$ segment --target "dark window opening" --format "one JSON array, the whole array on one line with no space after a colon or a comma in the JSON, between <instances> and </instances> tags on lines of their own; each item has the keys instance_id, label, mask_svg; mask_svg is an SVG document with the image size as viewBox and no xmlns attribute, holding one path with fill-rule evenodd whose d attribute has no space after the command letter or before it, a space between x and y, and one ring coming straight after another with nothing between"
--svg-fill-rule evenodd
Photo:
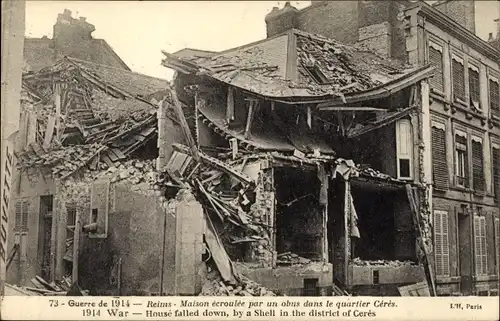
<instances>
[{"instance_id":1,"label":"dark window opening","mask_svg":"<svg viewBox=\"0 0 500 321\"><path fill-rule=\"evenodd\" d=\"M319 296L318 279L316 278L312 278L310 279L304 279L303 284L304 282L303 295L304 296Z\"/></svg>"},{"instance_id":2,"label":"dark window opening","mask_svg":"<svg viewBox=\"0 0 500 321\"><path fill-rule=\"evenodd\" d=\"M96 208L92 209L91 223L97 223L98 215L98 209L94 209Z\"/></svg>"},{"instance_id":3,"label":"dark window opening","mask_svg":"<svg viewBox=\"0 0 500 321\"><path fill-rule=\"evenodd\" d=\"M76 223L76 207L71 205L66 207L67 213L67 226L74 226Z\"/></svg>"},{"instance_id":4,"label":"dark window opening","mask_svg":"<svg viewBox=\"0 0 500 321\"><path fill-rule=\"evenodd\" d=\"M405 189L393 187L385 187L374 183L361 181L352 181L351 193L357 217L357 227L359 231L359 238L351 237L352 243L352 256L354 260L371 261L387 260L412 261L416 260L415 245L416 238L414 230L412 213L410 208Z\"/></svg>"},{"instance_id":5,"label":"dark window opening","mask_svg":"<svg viewBox=\"0 0 500 321\"><path fill-rule=\"evenodd\" d=\"M408 159L399 159L400 177L409 177L411 176L410 171L410 160Z\"/></svg>"},{"instance_id":6,"label":"dark window opening","mask_svg":"<svg viewBox=\"0 0 500 321\"><path fill-rule=\"evenodd\" d=\"M326 76L324 74L317 66L312 66L314 67L306 67L306 69L308 72L318 84L326 84L330 83L330 82Z\"/></svg>"},{"instance_id":7,"label":"dark window opening","mask_svg":"<svg viewBox=\"0 0 500 321\"><path fill-rule=\"evenodd\" d=\"M379 284L380 282L379 271L377 270L373 270L372 274L373 284Z\"/></svg>"},{"instance_id":8,"label":"dark window opening","mask_svg":"<svg viewBox=\"0 0 500 321\"><path fill-rule=\"evenodd\" d=\"M322 257L324 231L323 228L323 212L318 199L320 184L315 171L308 171L297 168L288 168L279 168L275 170L275 182L277 203L276 224L276 247L278 254L278 263L306 263L303 258L311 260L320 260Z\"/></svg>"},{"instance_id":9,"label":"dark window opening","mask_svg":"<svg viewBox=\"0 0 500 321\"><path fill-rule=\"evenodd\" d=\"M139 147L131 153L131 158L134 158L144 160L153 160L157 158L159 154L159 152L157 144L156 134L149 134L152 136L144 137L140 137L140 135L139 134L137 138L147 140L147 142L141 146Z\"/></svg>"},{"instance_id":10,"label":"dark window opening","mask_svg":"<svg viewBox=\"0 0 500 321\"><path fill-rule=\"evenodd\" d=\"M455 163L456 185L463 187L468 187L468 169L469 171L468 163L467 140L466 138L456 134L455 143Z\"/></svg>"}]
</instances>

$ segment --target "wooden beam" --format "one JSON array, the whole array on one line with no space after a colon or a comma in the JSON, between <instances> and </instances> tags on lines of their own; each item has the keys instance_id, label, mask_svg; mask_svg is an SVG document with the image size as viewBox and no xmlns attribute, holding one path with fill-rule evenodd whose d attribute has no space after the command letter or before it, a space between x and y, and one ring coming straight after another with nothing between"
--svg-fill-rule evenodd
<instances>
[{"instance_id":1,"label":"wooden beam","mask_svg":"<svg viewBox=\"0 0 500 321\"><path fill-rule=\"evenodd\" d=\"M83 208L77 207L76 210L75 226L74 233L73 246L72 279L72 283L78 283L78 275L79 255L79 243L81 224L80 218L82 209Z\"/></svg>"},{"instance_id":2,"label":"wooden beam","mask_svg":"<svg viewBox=\"0 0 500 321\"><path fill-rule=\"evenodd\" d=\"M338 111L342 112L343 111L347 112L354 111L378 111L382 112L387 111L387 109L381 108L372 107L364 106L352 106L354 107L348 106L331 106L329 107L321 107L317 110L324 111Z\"/></svg>"},{"instance_id":3,"label":"wooden beam","mask_svg":"<svg viewBox=\"0 0 500 321\"><path fill-rule=\"evenodd\" d=\"M255 113L256 109L258 105L258 101L255 99L247 99L247 100L249 103L249 107L248 111L247 118L244 135L245 139L246 139L250 136L251 132L251 126Z\"/></svg>"},{"instance_id":4,"label":"wooden beam","mask_svg":"<svg viewBox=\"0 0 500 321\"><path fill-rule=\"evenodd\" d=\"M307 124L310 130L312 127L312 110L311 106L307 106L307 120L306 118Z\"/></svg>"},{"instance_id":5,"label":"wooden beam","mask_svg":"<svg viewBox=\"0 0 500 321\"><path fill-rule=\"evenodd\" d=\"M226 116L226 120L228 123L234 120L234 91L233 87L229 86L228 89L227 97Z\"/></svg>"},{"instance_id":6,"label":"wooden beam","mask_svg":"<svg viewBox=\"0 0 500 321\"><path fill-rule=\"evenodd\" d=\"M178 98L175 90L169 88L174 105L174 109L180 122L181 128L191 151L192 156L198 163L200 160L200 158L197 147L184 114L182 110L182 106Z\"/></svg>"},{"instance_id":7,"label":"wooden beam","mask_svg":"<svg viewBox=\"0 0 500 321\"><path fill-rule=\"evenodd\" d=\"M434 277L433 268L430 263L429 255L424 241L423 236L422 229L420 224L418 208L414 196L413 189L410 184L405 185L408 199L409 201L411 211L413 215L413 221L417 228L418 234L418 238L420 247L424 255L424 269L426 272L427 279L431 286L430 288L431 292L431 296L436 296L436 289Z\"/></svg>"}]
</instances>

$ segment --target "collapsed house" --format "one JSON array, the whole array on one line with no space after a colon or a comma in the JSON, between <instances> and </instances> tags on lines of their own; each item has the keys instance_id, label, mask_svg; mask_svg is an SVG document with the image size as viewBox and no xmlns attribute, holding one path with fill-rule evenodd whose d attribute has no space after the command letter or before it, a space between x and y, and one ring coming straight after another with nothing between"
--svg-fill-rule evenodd
<instances>
[{"instance_id":1,"label":"collapsed house","mask_svg":"<svg viewBox=\"0 0 500 321\"><path fill-rule=\"evenodd\" d=\"M432 68L408 69L397 61L380 58L374 53L313 35L293 30L275 37L224 52L191 56L168 54L162 64L177 71L171 89L166 81L69 58L24 77L22 128L17 156L20 169L12 230L12 256L9 272L10 283L25 284L41 279L60 284L69 277L92 294L133 295L313 295L375 294L398 295L398 287L429 280L432 284L428 191L422 168L428 160L425 146L412 141L422 141L420 128L428 115L427 84Z\"/></svg>"},{"instance_id":2,"label":"collapsed house","mask_svg":"<svg viewBox=\"0 0 500 321\"><path fill-rule=\"evenodd\" d=\"M177 107L186 117L186 130L194 138L185 146L176 146L176 157L199 159L195 163L217 167L217 172L201 171L202 166L183 174L182 165L169 162L158 163L176 176L180 184L186 184L201 194L208 213L212 214L213 228L223 247L212 253L223 278L230 283L234 271L284 295L342 295L346 290L354 294L399 295L397 287L424 281L432 282L431 241L427 182L422 173L430 157L422 141L420 128L428 115L427 80L432 74L432 68L409 69L397 61L382 58L365 49L344 45L333 40L296 30L291 30L268 39L218 53L183 55L166 53L163 65L176 71L172 86L178 96Z\"/></svg>"}]
</instances>

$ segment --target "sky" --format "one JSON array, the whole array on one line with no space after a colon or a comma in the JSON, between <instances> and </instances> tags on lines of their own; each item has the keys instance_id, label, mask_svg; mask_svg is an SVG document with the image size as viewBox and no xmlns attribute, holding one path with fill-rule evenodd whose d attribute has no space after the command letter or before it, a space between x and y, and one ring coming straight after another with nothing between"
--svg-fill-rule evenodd
<instances>
[{"instance_id":1,"label":"sky","mask_svg":"<svg viewBox=\"0 0 500 321\"><path fill-rule=\"evenodd\" d=\"M108 43L133 71L157 77L170 79L173 72L161 66L162 50L173 52L187 47L215 51L221 51L265 38L266 34L265 15L271 11L274 6L283 7L285 2L271 1L41 1L27 0L26 5L26 37L52 37L52 29L58 14L69 8L73 13L73 17L87 17L87 21L95 26L94 37L105 39ZM477 32L480 37L487 39L488 33L496 30L494 20L498 15L497 1L476 1ZM291 4L300 9L308 6L311 1L291 1Z\"/></svg>"}]
</instances>

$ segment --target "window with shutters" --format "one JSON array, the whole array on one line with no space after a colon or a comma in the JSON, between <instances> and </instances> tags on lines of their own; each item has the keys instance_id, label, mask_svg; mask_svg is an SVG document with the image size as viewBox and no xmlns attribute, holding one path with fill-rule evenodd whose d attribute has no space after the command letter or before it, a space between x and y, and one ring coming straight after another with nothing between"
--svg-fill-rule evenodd
<instances>
[{"instance_id":1,"label":"window with shutters","mask_svg":"<svg viewBox=\"0 0 500 321\"><path fill-rule=\"evenodd\" d=\"M453 57L452 62L452 75L453 93L453 97L460 100L465 102L465 76L463 60L457 57Z\"/></svg>"},{"instance_id":2,"label":"window with shutters","mask_svg":"<svg viewBox=\"0 0 500 321\"><path fill-rule=\"evenodd\" d=\"M489 82L489 96L491 115L500 118L500 87L498 80L490 77Z\"/></svg>"},{"instance_id":3,"label":"window with shutters","mask_svg":"<svg viewBox=\"0 0 500 321\"><path fill-rule=\"evenodd\" d=\"M435 265L436 275L439 276L446 277L450 275L449 250L449 239L448 216L448 212L436 210L434 213L434 243L435 261Z\"/></svg>"},{"instance_id":4,"label":"window with shutters","mask_svg":"<svg viewBox=\"0 0 500 321\"><path fill-rule=\"evenodd\" d=\"M409 119L401 119L396 122L396 132L397 166L398 178L403 179L410 179L413 177L412 172L413 168L412 164L413 146L412 130L411 123Z\"/></svg>"},{"instance_id":5,"label":"window with shutters","mask_svg":"<svg viewBox=\"0 0 500 321\"><path fill-rule=\"evenodd\" d=\"M495 197L497 203L500 203L500 147L493 147L492 149L493 181L493 186Z\"/></svg>"},{"instance_id":6,"label":"window with shutters","mask_svg":"<svg viewBox=\"0 0 500 321\"><path fill-rule=\"evenodd\" d=\"M460 135L455 135L455 167L456 185L463 187L468 187L468 162L467 143L467 139Z\"/></svg>"},{"instance_id":7,"label":"window with shutters","mask_svg":"<svg viewBox=\"0 0 500 321\"><path fill-rule=\"evenodd\" d=\"M18 232L27 231L28 229L28 224L29 206L29 202L26 200L18 200L15 205L15 223L14 230Z\"/></svg>"},{"instance_id":8,"label":"window with shutters","mask_svg":"<svg viewBox=\"0 0 500 321\"><path fill-rule=\"evenodd\" d=\"M476 67L470 64L469 69L469 88L470 106L479 109L481 108L480 103L480 90L479 73L479 69Z\"/></svg>"},{"instance_id":9,"label":"window with shutters","mask_svg":"<svg viewBox=\"0 0 500 321\"><path fill-rule=\"evenodd\" d=\"M430 81L430 87L436 89L442 92L444 90L443 85L443 60L442 47L432 43L429 43L429 62L434 68L434 74Z\"/></svg>"},{"instance_id":10,"label":"window with shutters","mask_svg":"<svg viewBox=\"0 0 500 321\"><path fill-rule=\"evenodd\" d=\"M500 219L495 217L494 221L495 243L495 258L497 275L500 275Z\"/></svg>"},{"instance_id":11,"label":"window with shutters","mask_svg":"<svg viewBox=\"0 0 500 321\"><path fill-rule=\"evenodd\" d=\"M444 126L434 126L433 124L431 134L432 144L431 148L432 156L433 180L435 188L440 189L447 189L449 177L448 176L448 169L446 153L446 135Z\"/></svg>"},{"instance_id":12,"label":"window with shutters","mask_svg":"<svg viewBox=\"0 0 500 321\"><path fill-rule=\"evenodd\" d=\"M475 263L476 275L487 275L487 261L486 228L486 218L483 216L474 216L474 239L475 259Z\"/></svg>"},{"instance_id":13,"label":"window with shutters","mask_svg":"<svg viewBox=\"0 0 500 321\"><path fill-rule=\"evenodd\" d=\"M484 166L482 140L474 137L472 140L472 159L473 189L476 191L481 192L485 190Z\"/></svg>"}]
</instances>

